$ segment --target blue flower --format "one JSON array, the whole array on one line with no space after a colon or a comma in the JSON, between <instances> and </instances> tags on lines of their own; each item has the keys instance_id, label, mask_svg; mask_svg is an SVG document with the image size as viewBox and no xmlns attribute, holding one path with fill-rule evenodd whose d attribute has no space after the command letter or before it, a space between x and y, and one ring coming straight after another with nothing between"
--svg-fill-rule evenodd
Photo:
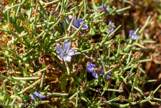
<instances>
[{"instance_id":1,"label":"blue flower","mask_svg":"<svg viewBox=\"0 0 161 108\"><path fill-rule=\"evenodd\" d=\"M30 96L32 100L35 100L34 96L31 94Z\"/></svg>"},{"instance_id":2,"label":"blue flower","mask_svg":"<svg viewBox=\"0 0 161 108\"><path fill-rule=\"evenodd\" d=\"M46 98L46 96L39 94L36 90L33 94L38 98ZM31 94L30 96L32 100L35 100L34 96Z\"/></svg>"},{"instance_id":3,"label":"blue flower","mask_svg":"<svg viewBox=\"0 0 161 108\"><path fill-rule=\"evenodd\" d=\"M36 97L41 98L46 98L46 96L40 94L36 91L35 90L34 94Z\"/></svg>"},{"instance_id":4,"label":"blue flower","mask_svg":"<svg viewBox=\"0 0 161 108\"><path fill-rule=\"evenodd\" d=\"M70 49L71 45L71 42L67 42L65 41L63 45L63 50L59 45L55 47L58 52L60 53L59 57L62 58L64 58L65 61L70 62L71 60L71 56L75 54L75 50L74 49Z\"/></svg>"},{"instance_id":5,"label":"blue flower","mask_svg":"<svg viewBox=\"0 0 161 108\"><path fill-rule=\"evenodd\" d=\"M114 27L114 22L110 21L108 25L111 25L109 26Z\"/></svg>"},{"instance_id":6,"label":"blue flower","mask_svg":"<svg viewBox=\"0 0 161 108\"><path fill-rule=\"evenodd\" d=\"M87 66L87 70L89 73L93 73L94 71L95 66L96 68L95 64L93 64L89 62L88 62Z\"/></svg>"},{"instance_id":7,"label":"blue flower","mask_svg":"<svg viewBox=\"0 0 161 108\"><path fill-rule=\"evenodd\" d=\"M132 40L137 40L138 38L138 36L139 35L135 34L135 30L130 30L129 33L129 38L132 38Z\"/></svg>"},{"instance_id":8,"label":"blue flower","mask_svg":"<svg viewBox=\"0 0 161 108\"><path fill-rule=\"evenodd\" d=\"M109 11L106 5L102 6L99 6L100 11L101 10L104 10L105 12L109 12Z\"/></svg>"},{"instance_id":9,"label":"blue flower","mask_svg":"<svg viewBox=\"0 0 161 108\"><path fill-rule=\"evenodd\" d=\"M112 33L114 30L114 28L110 28L107 32L110 33L108 32Z\"/></svg>"},{"instance_id":10,"label":"blue flower","mask_svg":"<svg viewBox=\"0 0 161 108\"><path fill-rule=\"evenodd\" d=\"M92 72L92 75L94 78L98 78L98 74L96 72Z\"/></svg>"},{"instance_id":11,"label":"blue flower","mask_svg":"<svg viewBox=\"0 0 161 108\"><path fill-rule=\"evenodd\" d=\"M79 28L83 22L84 22L82 18L80 18L77 20L75 15L72 23L74 27L75 26L77 28ZM84 24L83 25L81 29L81 30L85 30L88 29L88 26Z\"/></svg>"},{"instance_id":12,"label":"blue flower","mask_svg":"<svg viewBox=\"0 0 161 108\"><path fill-rule=\"evenodd\" d=\"M105 77L107 79L109 79L111 77L108 73Z\"/></svg>"},{"instance_id":13,"label":"blue flower","mask_svg":"<svg viewBox=\"0 0 161 108\"><path fill-rule=\"evenodd\" d=\"M108 33L112 33L114 30L114 26L115 26L113 22L111 20L108 25L111 27L105 32Z\"/></svg>"},{"instance_id":14,"label":"blue flower","mask_svg":"<svg viewBox=\"0 0 161 108\"><path fill-rule=\"evenodd\" d=\"M65 17L65 21L69 21L68 17Z\"/></svg>"},{"instance_id":15,"label":"blue flower","mask_svg":"<svg viewBox=\"0 0 161 108\"><path fill-rule=\"evenodd\" d=\"M104 74L104 70L103 69L99 70L95 70L96 66L96 65L89 62L88 61L87 68L87 72L93 74L91 75L95 78L98 78L98 75L103 76ZM111 77L109 74L106 74L105 78L108 79Z\"/></svg>"}]
</instances>

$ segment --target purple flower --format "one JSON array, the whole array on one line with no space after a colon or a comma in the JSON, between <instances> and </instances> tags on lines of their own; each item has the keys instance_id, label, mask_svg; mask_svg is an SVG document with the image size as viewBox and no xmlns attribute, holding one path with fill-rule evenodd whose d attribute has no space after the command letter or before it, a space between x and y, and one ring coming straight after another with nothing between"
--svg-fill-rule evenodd
<instances>
[{"instance_id":1,"label":"purple flower","mask_svg":"<svg viewBox=\"0 0 161 108\"><path fill-rule=\"evenodd\" d=\"M65 17L65 21L69 21L68 17Z\"/></svg>"},{"instance_id":2,"label":"purple flower","mask_svg":"<svg viewBox=\"0 0 161 108\"><path fill-rule=\"evenodd\" d=\"M94 78L98 78L98 74L96 72L92 72L92 75Z\"/></svg>"},{"instance_id":3,"label":"purple flower","mask_svg":"<svg viewBox=\"0 0 161 108\"><path fill-rule=\"evenodd\" d=\"M32 95L30 95L31 99L34 100L35 100L34 96Z\"/></svg>"},{"instance_id":4,"label":"purple flower","mask_svg":"<svg viewBox=\"0 0 161 108\"><path fill-rule=\"evenodd\" d=\"M102 69L101 71L97 71L95 72L101 76L105 75L104 74L104 70ZM105 78L108 79L111 77L110 74L106 74ZM95 78L96 78L96 77L95 76Z\"/></svg>"},{"instance_id":5,"label":"purple flower","mask_svg":"<svg viewBox=\"0 0 161 108\"><path fill-rule=\"evenodd\" d=\"M58 52L60 53L59 57L62 58L64 58L65 61L70 62L71 60L71 56L75 54L75 50L74 49L70 49L71 45L71 42L67 42L65 41L63 45L63 50L59 45L55 47Z\"/></svg>"},{"instance_id":6,"label":"purple flower","mask_svg":"<svg viewBox=\"0 0 161 108\"><path fill-rule=\"evenodd\" d=\"M46 96L40 94L36 91L35 90L34 94L36 97L41 98L46 98Z\"/></svg>"},{"instance_id":7,"label":"purple flower","mask_svg":"<svg viewBox=\"0 0 161 108\"><path fill-rule=\"evenodd\" d=\"M135 30L130 30L129 33L129 38L132 38L132 40L137 40L138 39L138 35L133 33L135 33Z\"/></svg>"},{"instance_id":8,"label":"purple flower","mask_svg":"<svg viewBox=\"0 0 161 108\"><path fill-rule=\"evenodd\" d=\"M113 28L114 24L111 20L108 25L112 26Z\"/></svg>"},{"instance_id":9,"label":"purple flower","mask_svg":"<svg viewBox=\"0 0 161 108\"><path fill-rule=\"evenodd\" d=\"M111 27L105 32L108 33L112 33L114 30L113 26L114 27L115 26L113 22L111 20L108 25Z\"/></svg>"},{"instance_id":10,"label":"purple flower","mask_svg":"<svg viewBox=\"0 0 161 108\"><path fill-rule=\"evenodd\" d=\"M89 62L88 62L87 66L87 70L90 74L91 73L94 78L98 78L98 75L103 76L104 74L104 70L103 69L98 71L99 70L94 70L95 66L96 68L95 64L93 64ZM111 78L110 77L110 75L108 74L104 77L107 79Z\"/></svg>"},{"instance_id":11,"label":"purple flower","mask_svg":"<svg viewBox=\"0 0 161 108\"><path fill-rule=\"evenodd\" d=\"M114 28L109 28L111 29L107 31L111 33L114 31Z\"/></svg>"},{"instance_id":12,"label":"purple flower","mask_svg":"<svg viewBox=\"0 0 161 108\"><path fill-rule=\"evenodd\" d=\"M77 28L79 28L83 22L83 19L81 18L80 17L77 21L76 16L74 16L73 23L72 24ZM81 30L85 30L88 29L88 26L84 24L83 25L81 29Z\"/></svg>"},{"instance_id":13,"label":"purple flower","mask_svg":"<svg viewBox=\"0 0 161 108\"><path fill-rule=\"evenodd\" d=\"M108 73L105 77L107 79L109 79L111 77Z\"/></svg>"},{"instance_id":14,"label":"purple flower","mask_svg":"<svg viewBox=\"0 0 161 108\"><path fill-rule=\"evenodd\" d=\"M109 12L109 11L106 5L102 6L99 6L100 11L101 10L104 10L105 12Z\"/></svg>"},{"instance_id":15,"label":"purple flower","mask_svg":"<svg viewBox=\"0 0 161 108\"><path fill-rule=\"evenodd\" d=\"M38 98L46 98L46 96L39 94L36 90L33 94ZM30 96L32 100L35 100L34 96L31 94Z\"/></svg>"},{"instance_id":16,"label":"purple flower","mask_svg":"<svg viewBox=\"0 0 161 108\"><path fill-rule=\"evenodd\" d=\"M95 64L93 64L89 62L88 62L87 66L87 70L89 73L93 73L94 71L95 66L96 68Z\"/></svg>"}]
</instances>

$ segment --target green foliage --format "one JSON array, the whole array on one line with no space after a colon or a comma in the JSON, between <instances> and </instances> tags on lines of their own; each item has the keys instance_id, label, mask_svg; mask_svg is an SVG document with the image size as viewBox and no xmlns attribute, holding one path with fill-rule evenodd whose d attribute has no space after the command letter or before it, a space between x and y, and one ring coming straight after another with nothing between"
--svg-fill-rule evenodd
<instances>
[{"instance_id":1,"label":"green foliage","mask_svg":"<svg viewBox=\"0 0 161 108\"><path fill-rule=\"evenodd\" d=\"M143 28L135 28L135 32L138 36L138 40L134 40L124 33L130 30L126 30L122 24L116 24L113 31L107 32L112 27L108 25L109 21L108 16L124 15L124 12L130 8L129 4L126 8L117 9L113 6L111 1L107 0L100 0L97 3L93 0L90 2L87 0L80 0L79 4L75 1L67 0L57 0L49 2L45 2L42 0L19 0L22 2L18 2L13 0L7 5L6 5L4 10L0 10L3 22L0 23L0 36L6 39L4 41L0 40L2 44L0 50L0 61L5 65L6 69L3 69L4 73L0 73L1 80L0 85L0 102L2 106L13 107L22 107L26 106L30 108L40 106L43 104L52 108L53 106L62 107L107 107L108 105L120 107L126 107L143 103L148 102L154 106L155 101L161 101L160 99L153 97L161 85L149 94L145 95L143 90L146 83L154 82L156 80L150 80L146 81L146 73L141 65L142 63L150 60L150 58L142 58L142 52L147 49L142 45L145 43L150 43L151 41L143 39L143 31L151 21L150 16L147 20L146 24L141 27ZM72 42L72 47L76 52L69 63L60 58L58 53L55 48L58 45L62 46L64 41ZM98 75L97 79L87 72L87 63L89 62L95 64L97 69L101 68L104 72L103 76ZM79 18L83 18L84 24L88 25L88 30L81 30L82 25L77 28L72 24L73 17L75 15ZM44 99L38 98L32 101L30 97L34 91L37 91L48 97ZM109 13L99 9L99 7L104 5L108 5ZM110 78L106 80L106 74L110 74ZM66 16L71 21L65 21Z\"/></svg>"}]
</instances>

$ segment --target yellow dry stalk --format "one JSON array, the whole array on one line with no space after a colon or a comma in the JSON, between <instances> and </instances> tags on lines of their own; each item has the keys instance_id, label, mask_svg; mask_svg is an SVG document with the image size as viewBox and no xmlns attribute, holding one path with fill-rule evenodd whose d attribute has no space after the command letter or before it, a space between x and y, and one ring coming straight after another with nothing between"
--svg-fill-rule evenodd
<instances>
[{"instance_id":1,"label":"yellow dry stalk","mask_svg":"<svg viewBox=\"0 0 161 108\"><path fill-rule=\"evenodd\" d=\"M0 48L6 46L9 40L8 38L4 36L4 32L0 33Z\"/></svg>"}]
</instances>

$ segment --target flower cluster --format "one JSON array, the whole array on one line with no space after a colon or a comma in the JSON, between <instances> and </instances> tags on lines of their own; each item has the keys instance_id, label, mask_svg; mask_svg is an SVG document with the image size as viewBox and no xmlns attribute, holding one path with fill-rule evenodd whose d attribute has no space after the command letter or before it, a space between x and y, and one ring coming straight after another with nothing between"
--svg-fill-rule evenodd
<instances>
[{"instance_id":1,"label":"flower cluster","mask_svg":"<svg viewBox=\"0 0 161 108\"><path fill-rule=\"evenodd\" d=\"M129 38L132 38L132 40L137 40L138 38L138 36L139 35L135 34L135 30L130 30L129 33Z\"/></svg>"},{"instance_id":2,"label":"flower cluster","mask_svg":"<svg viewBox=\"0 0 161 108\"><path fill-rule=\"evenodd\" d=\"M39 94L36 90L33 94L38 98L46 98L46 96ZM30 96L32 100L35 100L34 96L31 94Z\"/></svg>"},{"instance_id":3,"label":"flower cluster","mask_svg":"<svg viewBox=\"0 0 161 108\"><path fill-rule=\"evenodd\" d=\"M112 33L114 30L114 26L115 26L113 22L111 20L108 25L109 25L110 28L105 32L108 33Z\"/></svg>"},{"instance_id":4,"label":"flower cluster","mask_svg":"<svg viewBox=\"0 0 161 108\"><path fill-rule=\"evenodd\" d=\"M98 78L98 75L103 76L104 74L104 73L103 69L99 70L95 70L96 66L96 65L89 62L87 65L87 72L91 73L94 78ZM110 75L108 74L106 74L105 78L108 79L110 78Z\"/></svg>"},{"instance_id":5,"label":"flower cluster","mask_svg":"<svg viewBox=\"0 0 161 108\"><path fill-rule=\"evenodd\" d=\"M99 9L105 11L105 12L109 12L108 7L107 9L107 5L103 5L105 6L100 6Z\"/></svg>"},{"instance_id":6,"label":"flower cluster","mask_svg":"<svg viewBox=\"0 0 161 108\"><path fill-rule=\"evenodd\" d=\"M84 22L82 18L77 19L75 15L73 18L73 20L72 25L77 28L78 28L82 25L82 26L81 30L85 30L89 28L88 27L86 24L81 25L83 24L81 23L85 23ZM65 16L65 21L68 22L70 20L66 17ZM65 25L67 25L66 22ZM64 29L64 26L63 27Z\"/></svg>"},{"instance_id":7,"label":"flower cluster","mask_svg":"<svg viewBox=\"0 0 161 108\"><path fill-rule=\"evenodd\" d=\"M65 61L70 62L71 60L71 56L75 54L75 50L74 49L70 49L71 45L71 42L67 42L65 41L63 45L63 50L59 45L55 47L58 52L60 53L59 57L62 58L64 58Z\"/></svg>"},{"instance_id":8,"label":"flower cluster","mask_svg":"<svg viewBox=\"0 0 161 108\"><path fill-rule=\"evenodd\" d=\"M82 23L84 23L83 19L82 18L76 19L76 17L75 15L72 23L74 27L75 26L77 28L79 28L80 27ZM81 29L81 30L85 30L88 29L88 26L84 24L83 25Z\"/></svg>"}]
</instances>

